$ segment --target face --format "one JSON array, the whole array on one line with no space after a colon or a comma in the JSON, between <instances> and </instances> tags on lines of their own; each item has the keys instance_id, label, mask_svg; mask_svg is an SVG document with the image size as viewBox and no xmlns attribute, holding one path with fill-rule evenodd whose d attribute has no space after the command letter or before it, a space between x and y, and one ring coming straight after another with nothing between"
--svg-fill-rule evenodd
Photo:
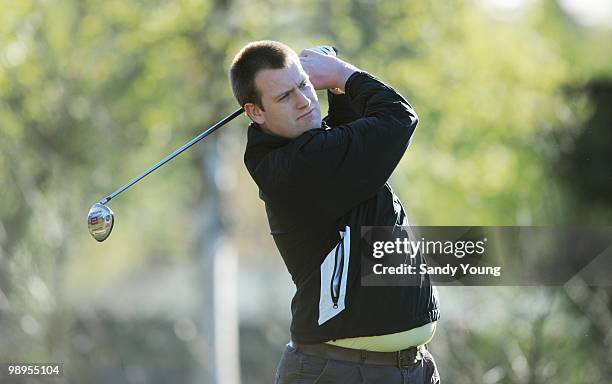
<instances>
[{"instance_id":1,"label":"face","mask_svg":"<svg viewBox=\"0 0 612 384\"><path fill-rule=\"evenodd\" d=\"M287 68L279 69L268 69L259 71L256 76L255 81L256 86L260 93L263 110L253 103L246 103L244 107L250 118L266 132L275 135L292 139L311 129L320 128L322 123L319 102L314 88L310 82L297 57L294 57Z\"/></svg>"}]
</instances>

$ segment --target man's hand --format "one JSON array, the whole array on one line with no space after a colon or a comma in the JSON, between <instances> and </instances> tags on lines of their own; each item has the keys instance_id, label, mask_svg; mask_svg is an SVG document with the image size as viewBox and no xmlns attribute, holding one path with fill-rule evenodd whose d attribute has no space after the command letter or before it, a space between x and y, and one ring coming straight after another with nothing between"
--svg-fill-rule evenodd
<instances>
[{"instance_id":1,"label":"man's hand","mask_svg":"<svg viewBox=\"0 0 612 384\"><path fill-rule=\"evenodd\" d=\"M329 89L335 94L344 93L344 88L348 79L354 72L358 71L358 68L333 56L325 55L309 49L304 49L299 55L301 63L311 82L316 90Z\"/></svg>"}]
</instances>

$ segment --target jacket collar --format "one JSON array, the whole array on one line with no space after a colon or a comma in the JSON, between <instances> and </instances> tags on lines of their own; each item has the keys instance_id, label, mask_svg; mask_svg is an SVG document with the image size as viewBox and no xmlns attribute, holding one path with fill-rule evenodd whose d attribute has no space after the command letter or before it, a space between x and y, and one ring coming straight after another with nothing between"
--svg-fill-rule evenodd
<instances>
[{"instance_id":1,"label":"jacket collar","mask_svg":"<svg viewBox=\"0 0 612 384\"><path fill-rule=\"evenodd\" d=\"M244 159L245 164L252 175L257 166L266 155L271 151L281 147L285 146L295 140L269 134L263 131L258 124L251 122L249 125L247 135L247 141ZM330 129L324 121L322 124L322 129Z\"/></svg>"},{"instance_id":2,"label":"jacket collar","mask_svg":"<svg viewBox=\"0 0 612 384\"><path fill-rule=\"evenodd\" d=\"M247 150L262 147L264 147L270 150L283 146L289 143L291 139L281 137L269 134L263 131L257 123L251 122L248 128L247 139Z\"/></svg>"},{"instance_id":3,"label":"jacket collar","mask_svg":"<svg viewBox=\"0 0 612 384\"><path fill-rule=\"evenodd\" d=\"M260 128L258 124L251 122L248 128L247 137L247 143L244 157L244 161L247 168L252 175L254 174L255 170L263 158L271 151L284 146L293 141L290 139L272 135L265 132Z\"/></svg>"}]
</instances>

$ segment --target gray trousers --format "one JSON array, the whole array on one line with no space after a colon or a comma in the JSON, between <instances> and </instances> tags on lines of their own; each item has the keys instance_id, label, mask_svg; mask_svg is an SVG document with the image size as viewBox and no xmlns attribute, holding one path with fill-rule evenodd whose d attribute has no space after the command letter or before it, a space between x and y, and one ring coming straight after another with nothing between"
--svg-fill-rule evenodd
<instances>
[{"instance_id":1,"label":"gray trousers","mask_svg":"<svg viewBox=\"0 0 612 384\"><path fill-rule=\"evenodd\" d=\"M409 368L401 368L394 366L376 365L339 361L305 354L288 344L285 348L278 366L275 379L275 384L309 384L340 383L345 384L362 383L372 384L376 383L395 384L439 384L440 380L436 365L433 357L427 349L423 348L419 351L420 358L415 365Z\"/></svg>"}]
</instances>

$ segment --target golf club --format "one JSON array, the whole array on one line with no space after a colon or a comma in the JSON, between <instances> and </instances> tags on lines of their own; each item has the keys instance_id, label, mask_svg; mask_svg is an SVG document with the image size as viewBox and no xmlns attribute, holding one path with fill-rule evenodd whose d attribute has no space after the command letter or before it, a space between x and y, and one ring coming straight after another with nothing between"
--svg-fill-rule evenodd
<instances>
[{"instance_id":1,"label":"golf club","mask_svg":"<svg viewBox=\"0 0 612 384\"><path fill-rule=\"evenodd\" d=\"M114 226L114 213L106 204L112 199L139 181L189 148L241 114L244 110L240 108L194 138L148 169L108 196L91 206L87 216L87 221L89 232L97 241L101 242L108 238ZM332 46L318 46L310 49L325 55L336 56L338 49Z\"/></svg>"},{"instance_id":2,"label":"golf club","mask_svg":"<svg viewBox=\"0 0 612 384\"><path fill-rule=\"evenodd\" d=\"M180 154L224 125L238 116L244 111L240 108L200 134L142 173L103 199L91 206L87 216L87 222L90 234L99 242L104 241L111 233L114 223L114 213L106 204L112 199L148 175Z\"/></svg>"}]
</instances>

